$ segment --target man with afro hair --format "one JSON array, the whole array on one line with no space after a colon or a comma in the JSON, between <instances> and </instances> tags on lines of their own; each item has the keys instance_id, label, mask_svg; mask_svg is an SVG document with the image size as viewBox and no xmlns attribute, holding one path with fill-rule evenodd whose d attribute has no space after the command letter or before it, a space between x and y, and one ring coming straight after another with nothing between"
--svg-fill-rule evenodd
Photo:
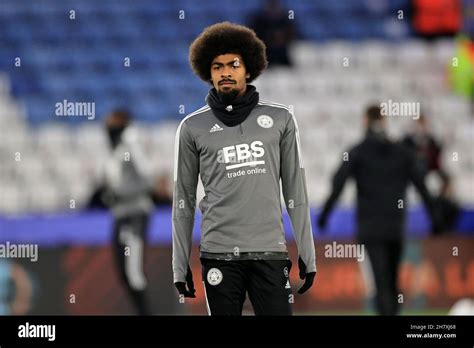
<instances>
[{"instance_id":1,"label":"man with afro hair","mask_svg":"<svg viewBox=\"0 0 474 348\"><path fill-rule=\"evenodd\" d=\"M316 259L297 123L291 109L284 105L261 100L255 86L248 84L256 79L267 66L264 44L251 29L224 21L206 28L190 47L189 61L196 75L212 86L206 99L207 105L188 115L181 122L176 133L173 204L173 268L174 282L181 299L195 296L193 278L189 262L191 251L196 199L196 190L199 175L203 184L205 195L198 205L202 213L200 255L208 313L212 315L241 315L244 301L248 295L256 315L291 315L292 296L289 275L292 263L289 259L282 219L280 181L287 209L291 219L299 256L298 261L300 278L306 280L298 292L302 294L312 286L316 272Z\"/></svg>"}]
</instances>

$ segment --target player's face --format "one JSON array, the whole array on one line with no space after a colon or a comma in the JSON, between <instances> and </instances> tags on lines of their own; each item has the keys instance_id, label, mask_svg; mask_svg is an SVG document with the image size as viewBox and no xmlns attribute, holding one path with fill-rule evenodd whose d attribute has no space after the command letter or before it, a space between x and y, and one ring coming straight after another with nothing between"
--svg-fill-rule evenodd
<instances>
[{"instance_id":1,"label":"player's face","mask_svg":"<svg viewBox=\"0 0 474 348\"><path fill-rule=\"evenodd\" d=\"M211 67L211 76L213 85L218 92L224 94L228 94L238 92L238 96L243 95L246 89L246 79L251 76L247 73L241 55L237 54L225 54L216 57L212 62Z\"/></svg>"}]
</instances>

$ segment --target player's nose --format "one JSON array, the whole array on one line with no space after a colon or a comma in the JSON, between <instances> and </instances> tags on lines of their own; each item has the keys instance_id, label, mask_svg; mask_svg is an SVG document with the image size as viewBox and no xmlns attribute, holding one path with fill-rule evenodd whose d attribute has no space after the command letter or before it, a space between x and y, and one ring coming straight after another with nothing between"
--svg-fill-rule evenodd
<instances>
[{"instance_id":1,"label":"player's nose","mask_svg":"<svg viewBox=\"0 0 474 348\"><path fill-rule=\"evenodd\" d=\"M222 77L224 78L228 77L229 79L232 75L232 69L230 67L226 66L225 66L222 71Z\"/></svg>"}]
</instances>

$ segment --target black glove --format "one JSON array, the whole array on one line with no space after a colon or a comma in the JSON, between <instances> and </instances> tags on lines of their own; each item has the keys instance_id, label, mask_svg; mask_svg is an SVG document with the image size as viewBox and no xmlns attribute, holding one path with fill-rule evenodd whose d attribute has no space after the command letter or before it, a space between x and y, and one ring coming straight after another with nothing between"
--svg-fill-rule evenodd
<instances>
[{"instance_id":1,"label":"black glove","mask_svg":"<svg viewBox=\"0 0 474 348\"><path fill-rule=\"evenodd\" d=\"M194 287L193 277L191 269L188 264L188 268L186 278L186 283L184 282L175 282L174 284L180 295L184 295L184 297L196 298L194 297L196 297L195 293L196 291ZM186 288L186 284L188 288L187 290Z\"/></svg>"},{"instance_id":2,"label":"black glove","mask_svg":"<svg viewBox=\"0 0 474 348\"><path fill-rule=\"evenodd\" d=\"M302 286L298 291L299 295L305 293L308 289L312 287L316 273L317 272L314 272L306 273L306 266L302 260L300 256L298 259L299 273L299 275L300 279L305 280L304 284Z\"/></svg>"}]
</instances>

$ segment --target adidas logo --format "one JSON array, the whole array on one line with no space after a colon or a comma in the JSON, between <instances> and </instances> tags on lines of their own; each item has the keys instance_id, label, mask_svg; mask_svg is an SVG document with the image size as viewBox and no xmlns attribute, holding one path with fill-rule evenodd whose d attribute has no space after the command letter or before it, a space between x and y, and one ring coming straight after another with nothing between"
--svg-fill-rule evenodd
<instances>
[{"instance_id":1,"label":"adidas logo","mask_svg":"<svg viewBox=\"0 0 474 348\"><path fill-rule=\"evenodd\" d=\"M216 124L210 129L210 133L223 130L224 129L217 124Z\"/></svg>"}]
</instances>

